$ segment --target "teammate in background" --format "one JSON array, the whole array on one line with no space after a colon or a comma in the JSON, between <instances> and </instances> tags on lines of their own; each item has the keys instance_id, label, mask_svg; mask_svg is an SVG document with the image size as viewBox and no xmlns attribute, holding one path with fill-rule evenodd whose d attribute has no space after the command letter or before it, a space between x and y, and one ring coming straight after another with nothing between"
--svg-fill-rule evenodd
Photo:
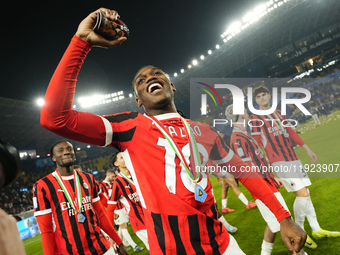
<instances>
[{"instance_id":1,"label":"teammate in background","mask_svg":"<svg viewBox=\"0 0 340 255\"><path fill-rule=\"evenodd\" d=\"M130 217L130 223L133 229L135 234L141 239L149 251L149 246L143 211L139 199L136 189L135 184L131 177L130 173L127 168L124 160L120 152L114 152L111 157L111 163L119 168L120 172L117 177L113 183L112 190L112 194L108 203L108 211L107 209L109 219L113 224L113 217L114 213L119 215L118 221L121 218L125 218L124 214L128 213L127 222ZM126 222L125 222L119 226L122 228L123 235L130 243L133 248L134 246L134 251L140 251L143 249L141 247L134 243L129 234L127 228ZM121 202L125 208L115 211L118 202ZM129 236L131 240L128 239ZM129 235L128 237L125 236Z\"/></svg>"},{"instance_id":2,"label":"teammate in background","mask_svg":"<svg viewBox=\"0 0 340 255\"><path fill-rule=\"evenodd\" d=\"M203 154L205 162L210 158L223 167L233 166L236 170L235 175L249 191L257 196L274 212L281 226L281 235L288 249L295 254L302 248L307 235L295 224L290 215L281 205L262 179L249 178L252 174L244 174L239 171L244 162L230 151L222 150L220 138L208 126L201 123L196 129L201 130L205 137L191 135L187 121L178 115L174 102L175 87L161 69L151 66L144 67L138 71L133 81L133 87L137 105L143 106L146 113L143 115L137 112L128 112L111 115L99 116L85 112L79 112L72 109L77 76L87 54L94 45L107 48L120 45L125 41L125 37L110 41L95 33L93 29L98 12L102 11L112 21L118 14L112 10L101 8L91 14L80 23L79 27L51 80L45 96L45 103L41 110L41 122L42 126L62 136L86 143L104 146L115 146L121 153L134 181L142 205L146 223L151 254L168 254L172 253L183 254L243 254L233 237L229 235L226 229L221 227L211 190L206 190L208 183L207 178L201 178L200 173L195 166L189 167L190 143L197 139L197 143L203 143L199 153L195 148L195 162L199 163L197 153ZM209 137L209 141L202 139Z\"/></svg>"},{"instance_id":3,"label":"teammate in background","mask_svg":"<svg viewBox=\"0 0 340 255\"><path fill-rule=\"evenodd\" d=\"M285 187L288 192L294 192L296 198L293 206L294 210L295 221L300 227L304 229L304 222L306 216L312 229L312 236L316 238L329 237L336 237L340 236L340 232L334 231L329 231L321 229L317 219L314 207L310 197L310 193L308 187L312 184L292 146L292 140L306 151L308 155L312 160L312 163L316 162L317 158L314 152L307 146L296 132L290 127L284 127L282 123L286 118L282 116L280 110L276 110L275 112L269 115L251 115L250 120L252 121L251 128L251 135L257 142L260 147L264 147L270 163L278 177L283 181ZM262 110L266 110L270 109L270 103L271 95L268 89L264 86L256 87L253 93L256 102ZM308 236L305 246L312 248L316 248L317 244ZM295 169L294 172L289 172L279 171L284 167L287 169Z\"/></svg>"},{"instance_id":4,"label":"teammate in background","mask_svg":"<svg viewBox=\"0 0 340 255\"><path fill-rule=\"evenodd\" d=\"M117 176L118 172L114 169L108 169L106 173L106 177L105 178L99 185L99 192L100 200L105 209L107 208L107 203L109 200L111 196L112 192L112 183L115 179ZM115 218L116 218L114 227L118 230L118 234L121 238L123 240L123 244L126 246L130 245L134 248L136 244L133 241L131 237L128 232L124 234L129 238L127 239L132 241L130 244L124 236L122 230L122 228L127 228L126 224L129 220L127 215L125 212L125 217L121 216L122 217L118 218L120 216L115 214ZM124 206L118 201L117 207L121 210ZM125 225L121 224L125 223Z\"/></svg>"},{"instance_id":5,"label":"teammate in background","mask_svg":"<svg viewBox=\"0 0 340 255\"><path fill-rule=\"evenodd\" d=\"M274 176L270 171L268 162L262 148L259 147L255 139L250 136L244 123L248 123L249 117L246 108L243 115L233 115L233 105L229 105L226 109L225 116L226 114L227 119L232 120L234 128L231 136L230 143L232 150L240 156L244 162L251 162L253 169L259 173L259 177L264 178L267 184L285 209L289 212L289 210L278 188L283 186L282 181ZM264 238L261 249L261 255L270 255L273 248L274 242L276 237L276 233L280 231L280 225L275 216L269 209L268 207L255 197L259 210L262 216L267 223L264 233Z\"/></svg>"},{"instance_id":6,"label":"teammate in background","mask_svg":"<svg viewBox=\"0 0 340 255\"><path fill-rule=\"evenodd\" d=\"M113 169L108 169L106 172L106 176L104 180L99 184L99 188L100 188L102 195L103 193L103 199L101 196L101 201L104 207L107 208L107 203L111 196L112 192L112 184L115 179L117 176L117 174L115 170Z\"/></svg>"},{"instance_id":7,"label":"teammate in background","mask_svg":"<svg viewBox=\"0 0 340 255\"><path fill-rule=\"evenodd\" d=\"M247 199L244 195L240 190L237 183L236 182L235 178L231 174L227 173L224 177L219 179L219 183L222 187L221 196L222 210L221 208L222 213L229 213L234 211L234 209L231 209L227 207L228 195L228 190L230 186L233 190L235 195L246 205L246 209L250 209L256 207L256 203L252 203L250 200L249 203ZM223 140L226 145L230 147L230 136L227 135L222 132L219 132L219 134Z\"/></svg>"},{"instance_id":8,"label":"teammate in background","mask_svg":"<svg viewBox=\"0 0 340 255\"><path fill-rule=\"evenodd\" d=\"M34 216L36 216L41 232L43 249L45 255L65 254L99 254L112 255L116 253L101 231L101 227L110 236L119 247L119 251L123 254L127 254L126 250L120 238L117 234L111 224L103 224L109 220L99 200L96 183L92 175L84 173L74 170L75 153L72 144L67 141L60 141L51 147L51 156L56 165L57 169L52 173L44 177L36 182L33 187L33 194Z\"/></svg>"}]
</instances>

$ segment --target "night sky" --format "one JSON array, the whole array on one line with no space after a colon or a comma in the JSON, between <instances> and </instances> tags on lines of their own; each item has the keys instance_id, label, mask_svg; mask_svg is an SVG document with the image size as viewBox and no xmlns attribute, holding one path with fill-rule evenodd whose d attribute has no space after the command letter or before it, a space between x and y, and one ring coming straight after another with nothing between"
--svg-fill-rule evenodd
<instances>
[{"instance_id":1,"label":"night sky","mask_svg":"<svg viewBox=\"0 0 340 255\"><path fill-rule=\"evenodd\" d=\"M49 81L54 71L76 30L79 23L91 12L101 7L105 7L117 10L123 20L128 26L130 30L130 37L121 47L109 49L93 48L86 59L78 79L76 97L88 95L93 92L103 94L123 90L126 97L131 90L131 82L135 74L140 67L151 64L161 68L172 76L175 72L180 73L180 69L186 69L193 59L199 59L200 54L206 55L209 49L214 50L216 44L223 44L220 36L233 21L241 20L244 14L266 0L239 0L181 1L177 0L167 1L76 1L72 0L64 1L8 1L2 9L1 22L1 74L0 78L1 88L0 97L3 97L33 102L39 97L44 96Z\"/></svg>"}]
</instances>

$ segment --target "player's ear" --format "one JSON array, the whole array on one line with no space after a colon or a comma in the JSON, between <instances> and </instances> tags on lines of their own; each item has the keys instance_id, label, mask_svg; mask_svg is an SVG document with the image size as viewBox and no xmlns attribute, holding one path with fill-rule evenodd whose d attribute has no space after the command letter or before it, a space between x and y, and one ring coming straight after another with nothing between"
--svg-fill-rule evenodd
<instances>
[{"instance_id":1,"label":"player's ear","mask_svg":"<svg viewBox=\"0 0 340 255\"><path fill-rule=\"evenodd\" d=\"M175 93L176 90L176 87L175 86L172 82L171 85L172 89Z\"/></svg>"},{"instance_id":2,"label":"player's ear","mask_svg":"<svg viewBox=\"0 0 340 255\"><path fill-rule=\"evenodd\" d=\"M113 164L117 167L119 166L118 162L114 162Z\"/></svg>"},{"instance_id":3,"label":"player's ear","mask_svg":"<svg viewBox=\"0 0 340 255\"><path fill-rule=\"evenodd\" d=\"M139 107L141 107L143 105L139 97L135 97L137 98L135 99L138 106Z\"/></svg>"}]
</instances>

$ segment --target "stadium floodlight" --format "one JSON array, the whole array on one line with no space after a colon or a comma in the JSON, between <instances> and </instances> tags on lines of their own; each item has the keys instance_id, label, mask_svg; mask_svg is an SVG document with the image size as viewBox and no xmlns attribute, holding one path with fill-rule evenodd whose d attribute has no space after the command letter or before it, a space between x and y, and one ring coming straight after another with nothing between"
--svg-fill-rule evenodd
<instances>
[{"instance_id":1,"label":"stadium floodlight","mask_svg":"<svg viewBox=\"0 0 340 255\"><path fill-rule=\"evenodd\" d=\"M228 39L223 39L223 43L224 41L226 44L227 40Z\"/></svg>"},{"instance_id":2,"label":"stadium floodlight","mask_svg":"<svg viewBox=\"0 0 340 255\"><path fill-rule=\"evenodd\" d=\"M181 73L184 73L184 69L181 69Z\"/></svg>"},{"instance_id":3,"label":"stadium floodlight","mask_svg":"<svg viewBox=\"0 0 340 255\"><path fill-rule=\"evenodd\" d=\"M40 158L40 155L36 155L36 158Z\"/></svg>"},{"instance_id":4,"label":"stadium floodlight","mask_svg":"<svg viewBox=\"0 0 340 255\"><path fill-rule=\"evenodd\" d=\"M76 105L73 105L72 108L75 109L76 109Z\"/></svg>"},{"instance_id":5,"label":"stadium floodlight","mask_svg":"<svg viewBox=\"0 0 340 255\"><path fill-rule=\"evenodd\" d=\"M202 60L204 60L205 56L204 58L204 55L201 55L200 58Z\"/></svg>"},{"instance_id":6,"label":"stadium floodlight","mask_svg":"<svg viewBox=\"0 0 340 255\"><path fill-rule=\"evenodd\" d=\"M265 12L266 6L265 4L261 4L259 5L254 9L254 13L257 14L259 14L263 12L264 10Z\"/></svg>"},{"instance_id":7,"label":"stadium floodlight","mask_svg":"<svg viewBox=\"0 0 340 255\"><path fill-rule=\"evenodd\" d=\"M221 48L220 47L217 43L216 48L217 49Z\"/></svg>"},{"instance_id":8,"label":"stadium floodlight","mask_svg":"<svg viewBox=\"0 0 340 255\"><path fill-rule=\"evenodd\" d=\"M130 93L129 96L130 97L134 96Z\"/></svg>"},{"instance_id":9,"label":"stadium floodlight","mask_svg":"<svg viewBox=\"0 0 340 255\"><path fill-rule=\"evenodd\" d=\"M211 50L208 50L208 53L209 55L213 53L212 52Z\"/></svg>"},{"instance_id":10,"label":"stadium floodlight","mask_svg":"<svg viewBox=\"0 0 340 255\"><path fill-rule=\"evenodd\" d=\"M248 12L243 18L242 21L245 22L249 22L247 21L251 20L257 16L252 12Z\"/></svg>"},{"instance_id":11,"label":"stadium floodlight","mask_svg":"<svg viewBox=\"0 0 340 255\"><path fill-rule=\"evenodd\" d=\"M77 150L78 151L80 151L82 149L78 147Z\"/></svg>"},{"instance_id":12,"label":"stadium floodlight","mask_svg":"<svg viewBox=\"0 0 340 255\"><path fill-rule=\"evenodd\" d=\"M237 21L235 22L234 22L228 27L227 32L228 34L233 33L233 32L238 30L241 25L241 22Z\"/></svg>"},{"instance_id":13,"label":"stadium floodlight","mask_svg":"<svg viewBox=\"0 0 340 255\"><path fill-rule=\"evenodd\" d=\"M190 65L188 65L189 70L191 68L193 67Z\"/></svg>"},{"instance_id":14,"label":"stadium floodlight","mask_svg":"<svg viewBox=\"0 0 340 255\"><path fill-rule=\"evenodd\" d=\"M37 98L37 102L36 100L37 105L41 107L42 106L44 105L44 99L40 98L38 100Z\"/></svg>"},{"instance_id":15,"label":"stadium floodlight","mask_svg":"<svg viewBox=\"0 0 340 255\"><path fill-rule=\"evenodd\" d=\"M193 60L192 63L193 65L197 65L198 64L197 60Z\"/></svg>"},{"instance_id":16,"label":"stadium floodlight","mask_svg":"<svg viewBox=\"0 0 340 255\"><path fill-rule=\"evenodd\" d=\"M47 156L49 157L50 155L48 152Z\"/></svg>"},{"instance_id":17,"label":"stadium floodlight","mask_svg":"<svg viewBox=\"0 0 340 255\"><path fill-rule=\"evenodd\" d=\"M121 100L125 98L124 96L119 96L119 98L117 99Z\"/></svg>"},{"instance_id":18,"label":"stadium floodlight","mask_svg":"<svg viewBox=\"0 0 340 255\"><path fill-rule=\"evenodd\" d=\"M87 145L87 148L91 148L91 146L89 145Z\"/></svg>"},{"instance_id":19,"label":"stadium floodlight","mask_svg":"<svg viewBox=\"0 0 340 255\"><path fill-rule=\"evenodd\" d=\"M174 73L174 77L177 77L177 73Z\"/></svg>"}]
</instances>

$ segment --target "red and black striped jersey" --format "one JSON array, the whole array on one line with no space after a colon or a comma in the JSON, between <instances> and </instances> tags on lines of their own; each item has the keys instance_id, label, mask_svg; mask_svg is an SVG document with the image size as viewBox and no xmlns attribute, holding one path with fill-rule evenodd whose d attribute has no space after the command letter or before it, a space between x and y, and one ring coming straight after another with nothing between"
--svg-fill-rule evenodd
<instances>
[{"instance_id":1,"label":"red and black striped jersey","mask_svg":"<svg viewBox=\"0 0 340 255\"><path fill-rule=\"evenodd\" d=\"M36 182L33 187L33 194L34 214L37 218L39 223L39 215L52 214L52 220L57 254L104 254L110 247L110 243L104 236L101 231L97 214L93 208L93 203L99 201L98 193L95 180L92 175L77 171L81 185L82 203L81 213L87 218L83 223L78 222L77 216L74 210L69 203L63 191L55 177L51 173ZM68 190L75 192L74 175L69 176L61 176ZM71 196L74 204L76 202L74 192Z\"/></svg>"},{"instance_id":2,"label":"red and black striped jersey","mask_svg":"<svg viewBox=\"0 0 340 255\"><path fill-rule=\"evenodd\" d=\"M214 200L209 184L208 178L200 178L198 183L207 193L207 197L204 203L195 200L195 184L189 176L169 142L155 124L157 122L137 112L128 112L102 116L95 115L87 112L79 112L72 109L72 102L74 95L77 75L88 51L91 49L91 45L75 36L65 54L52 78L45 96L45 103L41 111L41 122L44 127L64 137L90 144L115 147L121 152L135 184L144 213L150 247L150 254L204 254L223 254L229 243L229 234L218 219L213 217L212 208ZM230 150L222 147L221 140L216 133L212 131L208 125L191 123L191 127L195 136L203 165L210 159L214 160L214 164L225 166L235 166L236 170L235 174L248 189L264 199L264 203L274 212L279 221L290 216L277 200L262 179L248 179L238 170L245 163ZM161 114L155 117L168 132L184 155L185 160L190 163L190 141L182 120L177 113ZM259 191L258 185L265 187Z\"/></svg>"},{"instance_id":3,"label":"red and black striped jersey","mask_svg":"<svg viewBox=\"0 0 340 255\"><path fill-rule=\"evenodd\" d=\"M109 200L111 196L112 192L112 183L108 183L108 182L104 180L99 184L99 188L101 192L100 197L100 201L101 199L102 204L106 209L107 207L107 203ZM120 210L123 207L119 201L117 206Z\"/></svg>"},{"instance_id":4,"label":"red and black striped jersey","mask_svg":"<svg viewBox=\"0 0 340 255\"><path fill-rule=\"evenodd\" d=\"M297 160L298 158L294 151L291 139L292 133L296 132L290 127L284 127L279 124L287 118L283 117L280 110L276 110L275 112L269 115L270 117L266 115L251 115L249 121L250 131L255 140L259 142L259 145L264 147L270 163L281 161L285 161L287 162ZM283 123L287 126L287 120ZM285 133L287 133L289 137L285 137Z\"/></svg>"},{"instance_id":5,"label":"red and black striped jersey","mask_svg":"<svg viewBox=\"0 0 340 255\"><path fill-rule=\"evenodd\" d=\"M252 167L251 170L256 170L259 174L260 177L264 179L273 192L278 192L276 181L274 179L275 176L270 171L269 166L266 159L264 154L258 150L257 146L253 140L247 135L243 133L239 132L234 129L231 136L230 140L230 144L233 151L245 162L251 162ZM256 199L256 197L253 198Z\"/></svg>"},{"instance_id":6,"label":"red and black striped jersey","mask_svg":"<svg viewBox=\"0 0 340 255\"><path fill-rule=\"evenodd\" d=\"M119 174L113 182L112 189L112 194L108 203L108 209L107 207L109 217L113 217L113 212L116 208L119 209L118 203L123 204L128 214L130 219L130 223L135 233L140 230L146 229L144 215L142 207L140 203L138 194L137 193L135 185L131 179L128 179L121 174Z\"/></svg>"}]
</instances>

